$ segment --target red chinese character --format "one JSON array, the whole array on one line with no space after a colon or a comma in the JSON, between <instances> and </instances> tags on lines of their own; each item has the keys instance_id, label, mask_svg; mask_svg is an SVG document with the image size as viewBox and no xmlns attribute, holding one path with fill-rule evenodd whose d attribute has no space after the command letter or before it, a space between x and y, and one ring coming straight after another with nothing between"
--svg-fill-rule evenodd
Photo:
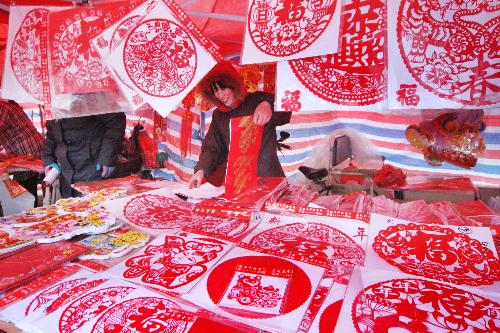
<instances>
[{"instance_id":1,"label":"red chinese character","mask_svg":"<svg viewBox=\"0 0 500 333\"><path fill-rule=\"evenodd\" d=\"M367 237L367 234L365 232L365 228L359 227L358 228L358 233L353 237L360 237L360 241L362 242L364 237Z\"/></svg>"},{"instance_id":2,"label":"red chinese character","mask_svg":"<svg viewBox=\"0 0 500 333\"><path fill-rule=\"evenodd\" d=\"M142 97L137 94L132 97L132 101L135 105L139 105L143 103L143 101Z\"/></svg>"},{"instance_id":3,"label":"red chinese character","mask_svg":"<svg viewBox=\"0 0 500 333\"><path fill-rule=\"evenodd\" d=\"M286 111L298 111L301 109L300 96L301 92L298 90L292 92L288 90L285 90L285 96L282 98L281 103L281 107Z\"/></svg>"},{"instance_id":4,"label":"red chinese character","mask_svg":"<svg viewBox=\"0 0 500 333\"><path fill-rule=\"evenodd\" d=\"M302 1L292 0L285 0L283 3L283 7L275 12L277 18L276 22L284 25L290 23L296 22L301 20L305 13L305 8L302 4Z\"/></svg>"},{"instance_id":5,"label":"red chinese character","mask_svg":"<svg viewBox=\"0 0 500 333\"><path fill-rule=\"evenodd\" d=\"M395 92L399 96L395 99L402 104L400 105L416 106L419 102L420 98L416 93L417 84L400 84L400 89Z\"/></svg>"},{"instance_id":6,"label":"red chinese character","mask_svg":"<svg viewBox=\"0 0 500 333\"><path fill-rule=\"evenodd\" d=\"M100 37L97 41L97 43L98 47L103 48L107 47L108 45L108 41L106 40L102 37Z\"/></svg>"}]
</instances>

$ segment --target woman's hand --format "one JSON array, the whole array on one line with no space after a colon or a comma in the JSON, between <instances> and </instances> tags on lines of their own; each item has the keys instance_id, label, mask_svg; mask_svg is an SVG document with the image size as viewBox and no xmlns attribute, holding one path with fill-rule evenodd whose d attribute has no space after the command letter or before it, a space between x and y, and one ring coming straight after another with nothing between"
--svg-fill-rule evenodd
<instances>
[{"instance_id":1,"label":"woman's hand","mask_svg":"<svg viewBox=\"0 0 500 333\"><path fill-rule=\"evenodd\" d=\"M253 120L254 124L259 125L263 125L267 124L270 120L273 112L270 105L267 101L262 101L256 108L253 116Z\"/></svg>"},{"instance_id":2,"label":"woman's hand","mask_svg":"<svg viewBox=\"0 0 500 333\"><path fill-rule=\"evenodd\" d=\"M188 188L196 188L200 186L204 177L204 171L202 170L198 170L190 179L188 182Z\"/></svg>"}]
</instances>

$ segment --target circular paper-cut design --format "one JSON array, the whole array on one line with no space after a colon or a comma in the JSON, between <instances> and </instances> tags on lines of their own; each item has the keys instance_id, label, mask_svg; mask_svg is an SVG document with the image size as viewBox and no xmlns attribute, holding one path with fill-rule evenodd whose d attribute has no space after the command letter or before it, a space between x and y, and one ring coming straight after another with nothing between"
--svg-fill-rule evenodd
<instances>
[{"instance_id":1,"label":"circular paper-cut design","mask_svg":"<svg viewBox=\"0 0 500 333\"><path fill-rule=\"evenodd\" d=\"M322 99L331 103L354 106L360 106L374 104L381 101L384 97L385 83L383 58L379 60L381 63L374 64L369 67L354 66L350 63L346 63L338 62L335 58L340 57L336 54L331 55L306 58L295 60L288 62L296 77L308 90Z\"/></svg>"},{"instance_id":2,"label":"circular paper-cut design","mask_svg":"<svg viewBox=\"0 0 500 333\"><path fill-rule=\"evenodd\" d=\"M391 329L401 329L397 332L405 330L409 332L498 332L499 322L500 305L496 302L455 287L438 282L418 279L395 279L374 284L366 288L358 294L353 303L352 310L352 319L357 332L366 333L391 332Z\"/></svg>"},{"instance_id":3,"label":"circular paper-cut design","mask_svg":"<svg viewBox=\"0 0 500 333\"><path fill-rule=\"evenodd\" d=\"M350 9L345 11L341 17L343 28L340 40L342 44L339 48L338 53L328 55L292 60L289 64L297 79L311 92L327 102L344 105L357 106L370 105L383 100L386 82L384 73L385 67L385 47L386 33L384 17L385 13L384 2L379 0L372 0L369 7L357 2L346 4ZM357 11L367 12L363 15L356 15Z\"/></svg>"},{"instance_id":4,"label":"circular paper-cut design","mask_svg":"<svg viewBox=\"0 0 500 333\"><path fill-rule=\"evenodd\" d=\"M250 6L247 22L249 34L255 46L262 52L271 56L282 57L289 56L300 52L307 48L316 41L328 26L333 16L335 10L336 0L301 1L277 0L271 0L265 1L257 0L253 0Z\"/></svg>"},{"instance_id":5,"label":"circular paper-cut design","mask_svg":"<svg viewBox=\"0 0 500 333\"><path fill-rule=\"evenodd\" d=\"M114 31L110 40L109 47L110 54L123 40L129 31L133 28L140 17L138 14L133 16L129 17L119 24L115 31ZM127 87L132 90L134 89L119 75L115 73L114 77L119 79L121 83L123 83ZM110 69L114 72L114 69Z\"/></svg>"},{"instance_id":6,"label":"circular paper-cut design","mask_svg":"<svg viewBox=\"0 0 500 333\"><path fill-rule=\"evenodd\" d=\"M75 331L82 326L88 321L98 316L110 307L118 302L131 292L136 289L132 287L110 287L91 292L81 297L66 308L61 315L59 322L59 329L60 333L70 333Z\"/></svg>"},{"instance_id":7,"label":"circular paper-cut design","mask_svg":"<svg viewBox=\"0 0 500 333\"><path fill-rule=\"evenodd\" d=\"M496 281L500 280L500 261L496 258L491 250L485 247L477 240L471 238L467 235L458 233L452 229L431 225L417 224L412 223L394 225L380 231L374 240L373 248L377 254L392 265L407 273L458 284L465 284L474 286L489 285Z\"/></svg>"},{"instance_id":8,"label":"circular paper-cut design","mask_svg":"<svg viewBox=\"0 0 500 333\"><path fill-rule=\"evenodd\" d=\"M36 296L28 305L25 310L25 316L27 316L31 313L37 311L41 307L48 306L48 304L56 299L69 290L82 283L87 278L80 278L62 282L55 285L43 291Z\"/></svg>"},{"instance_id":9,"label":"circular paper-cut design","mask_svg":"<svg viewBox=\"0 0 500 333\"><path fill-rule=\"evenodd\" d=\"M194 320L194 316L186 312L177 310L179 306L168 299L155 297L140 297L127 300L116 305L107 310L99 319L93 327L92 333L134 333L139 332L162 333L178 333L185 332L189 322Z\"/></svg>"},{"instance_id":10,"label":"circular paper-cut design","mask_svg":"<svg viewBox=\"0 0 500 333\"><path fill-rule=\"evenodd\" d=\"M365 254L362 248L346 234L336 228L320 223L311 223L295 223L277 227L260 233L254 236L248 243L252 246L268 251L280 256L292 258L300 258L306 261L323 260L329 262L329 267L324 278L333 278L336 282L347 283L350 276L355 265L363 264Z\"/></svg>"},{"instance_id":11,"label":"circular paper-cut design","mask_svg":"<svg viewBox=\"0 0 500 333\"><path fill-rule=\"evenodd\" d=\"M188 203L158 195L146 194L135 197L126 204L123 210L123 214L128 221L142 227L157 229L179 229L193 221L191 217L192 215L191 210L193 205Z\"/></svg>"},{"instance_id":12,"label":"circular paper-cut design","mask_svg":"<svg viewBox=\"0 0 500 333\"><path fill-rule=\"evenodd\" d=\"M145 283L158 285L168 289L175 289L191 283L203 275L207 270L207 266L211 261L215 260L224 249L221 244L204 242L202 237L200 241L194 240L187 241L181 237L166 235L163 245L150 245L145 249L144 254L131 257L124 263L127 268L123 273L123 277L128 278L140 278Z\"/></svg>"},{"instance_id":13,"label":"circular paper-cut design","mask_svg":"<svg viewBox=\"0 0 500 333\"><path fill-rule=\"evenodd\" d=\"M10 59L11 65L14 75L22 87L35 99L41 100L43 91L42 86L42 72L41 35L45 33L45 27L47 18L48 10L44 9L33 9L26 14L14 38L11 48Z\"/></svg>"},{"instance_id":14,"label":"circular paper-cut design","mask_svg":"<svg viewBox=\"0 0 500 333\"><path fill-rule=\"evenodd\" d=\"M58 297L50 304L50 308L54 310L59 308L63 305L71 298L76 298L76 297L84 294L88 291L103 283L109 279L97 279L81 283L74 287L64 292Z\"/></svg>"},{"instance_id":15,"label":"circular paper-cut design","mask_svg":"<svg viewBox=\"0 0 500 333\"><path fill-rule=\"evenodd\" d=\"M214 268L210 273L207 280L207 289L209 296L214 303L228 312L241 317L252 318L270 318L288 313L303 305L313 292L310 280L305 272L295 264L284 259L268 256L244 256L227 260ZM247 308L243 305L259 304L263 307L273 301L272 296L279 296L281 302L280 313L263 313L256 310L257 306ZM270 284L262 282L267 275L288 280L285 291ZM236 287L241 287L237 298L242 307L234 308L223 306L225 299L230 298ZM238 283L230 289L236 278ZM231 294L226 293L230 290Z\"/></svg>"},{"instance_id":16,"label":"circular paper-cut design","mask_svg":"<svg viewBox=\"0 0 500 333\"><path fill-rule=\"evenodd\" d=\"M227 218L208 216L203 216L196 214L192 216L196 220L196 224L193 223L191 226L188 226L183 230L195 233L202 234L226 240L237 240L248 231L250 223L246 220L235 218Z\"/></svg>"},{"instance_id":17,"label":"circular paper-cut design","mask_svg":"<svg viewBox=\"0 0 500 333\"><path fill-rule=\"evenodd\" d=\"M427 3L402 0L400 6L397 20L397 39L399 50L407 69L418 83L430 92L443 98L455 101L467 105L486 105L498 103L500 99L498 92L500 88L497 77L498 71L498 41L500 37L500 21L495 13L498 9L497 5L483 1L468 1L438 2L430 7Z\"/></svg>"},{"instance_id":18,"label":"circular paper-cut design","mask_svg":"<svg viewBox=\"0 0 500 333\"><path fill-rule=\"evenodd\" d=\"M123 52L124 66L128 76L137 88L149 95L157 97L171 97L186 89L193 79L197 68L197 57L195 44L192 39L181 26L172 21L163 19L152 19L143 22L133 29L125 41Z\"/></svg>"}]
</instances>

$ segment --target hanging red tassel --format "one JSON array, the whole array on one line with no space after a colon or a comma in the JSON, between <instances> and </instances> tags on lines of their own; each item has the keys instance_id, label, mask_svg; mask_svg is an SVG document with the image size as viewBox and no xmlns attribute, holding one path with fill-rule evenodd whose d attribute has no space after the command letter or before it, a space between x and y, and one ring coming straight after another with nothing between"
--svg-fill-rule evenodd
<instances>
[{"instance_id":1,"label":"hanging red tassel","mask_svg":"<svg viewBox=\"0 0 500 333\"><path fill-rule=\"evenodd\" d=\"M185 109L182 115L181 123L180 144L180 148L181 156L185 157L191 154L192 125L194 114L190 110L191 106L193 106L195 102L196 89L194 89L186 95L182 101L182 104Z\"/></svg>"},{"instance_id":2,"label":"hanging red tassel","mask_svg":"<svg viewBox=\"0 0 500 333\"><path fill-rule=\"evenodd\" d=\"M193 117L194 119L194 115L188 107L184 112L182 116L181 124L180 147L181 157L185 157L191 154L192 127Z\"/></svg>"}]
</instances>

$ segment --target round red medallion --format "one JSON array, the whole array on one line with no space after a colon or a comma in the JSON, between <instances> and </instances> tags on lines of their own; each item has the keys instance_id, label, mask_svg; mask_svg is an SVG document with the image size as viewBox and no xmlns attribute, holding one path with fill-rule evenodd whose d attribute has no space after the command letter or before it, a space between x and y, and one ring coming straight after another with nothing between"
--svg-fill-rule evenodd
<instances>
[{"instance_id":1,"label":"round red medallion","mask_svg":"<svg viewBox=\"0 0 500 333\"><path fill-rule=\"evenodd\" d=\"M316 0L312 1L292 0L273 0L267 1L253 0L250 6L247 22L248 22L248 30L253 43L258 49L264 53L272 56L281 57L289 56L300 52L307 48L316 41L330 23L335 9L336 0Z\"/></svg>"},{"instance_id":2,"label":"round red medallion","mask_svg":"<svg viewBox=\"0 0 500 333\"><path fill-rule=\"evenodd\" d=\"M332 278L337 282L346 284L356 264L362 264L364 259L365 254L362 248L353 240L347 235L338 229L319 223L297 223L285 225L268 230L254 236L249 242L250 245L266 250L272 251L280 256L295 258L306 261L322 259L329 262L329 267L324 278Z\"/></svg>"},{"instance_id":3,"label":"round red medallion","mask_svg":"<svg viewBox=\"0 0 500 333\"><path fill-rule=\"evenodd\" d=\"M178 310L178 306L173 302L163 298L151 297L141 297L127 300L116 305L107 310L99 319L94 326L92 333L135 333L139 332L158 333L178 333L185 332L189 322L188 318L184 318L186 314Z\"/></svg>"},{"instance_id":4,"label":"round red medallion","mask_svg":"<svg viewBox=\"0 0 500 333\"><path fill-rule=\"evenodd\" d=\"M384 1L374 0L369 5L357 2L344 4L345 8L342 17L342 31L338 53L289 61L289 65L297 78L307 89L322 99L331 103L345 105L360 106L373 104L383 100L385 91L385 41L386 37Z\"/></svg>"},{"instance_id":5,"label":"round red medallion","mask_svg":"<svg viewBox=\"0 0 500 333\"><path fill-rule=\"evenodd\" d=\"M135 197L126 204L123 210L123 214L128 221L142 227L157 229L179 229L192 222L191 214L192 205L184 202L158 195L144 194Z\"/></svg>"},{"instance_id":6,"label":"round red medallion","mask_svg":"<svg viewBox=\"0 0 500 333\"><path fill-rule=\"evenodd\" d=\"M136 288L130 287L111 287L93 291L81 297L68 306L62 313L59 322L59 331L62 333L70 333L75 331L82 326L88 321L93 319L99 315L111 306L115 304L131 292Z\"/></svg>"},{"instance_id":7,"label":"round red medallion","mask_svg":"<svg viewBox=\"0 0 500 333\"><path fill-rule=\"evenodd\" d=\"M400 332L404 331L413 332L498 332L498 314L500 310L500 304L483 297L443 283L417 279L397 279L374 284L361 291L355 299L352 308L352 319L357 332L365 333Z\"/></svg>"},{"instance_id":8,"label":"round red medallion","mask_svg":"<svg viewBox=\"0 0 500 333\"><path fill-rule=\"evenodd\" d=\"M242 317L253 318L267 318L274 317L288 313L297 309L310 297L312 290L311 283L307 275L302 269L291 262L280 258L268 256L246 256L227 260L213 269L208 277L207 288L209 296L213 302L226 311Z\"/></svg>"},{"instance_id":9,"label":"round red medallion","mask_svg":"<svg viewBox=\"0 0 500 333\"><path fill-rule=\"evenodd\" d=\"M418 83L430 92L443 98L455 101L467 105L486 105L498 103L500 99L498 92L500 88L497 77L499 52L498 43L500 36L500 21L494 11L498 11L498 6L483 0L477 1L466 1L456 0L432 3L401 0L397 21L397 41L400 52L407 69Z\"/></svg>"},{"instance_id":10,"label":"round red medallion","mask_svg":"<svg viewBox=\"0 0 500 333\"><path fill-rule=\"evenodd\" d=\"M133 29L125 41L123 52L124 66L128 76L137 88L149 95L157 97L168 97L176 95L185 89L193 80L197 67L197 57L195 44L192 39L181 26L172 21L163 19L151 19L143 22Z\"/></svg>"},{"instance_id":11,"label":"round red medallion","mask_svg":"<svg viewBox=\"0 0 500 333\"><path fill-rule=\"evenodd\" d=\"M453 229L430 225L409 223L391 226L379 232L374 239L373 248L377 254L392 265L407 273L458 284L465 284L474 286L489 285L500 279L500 261L496 258L491 250L485 247L477 240L471 238L467 235L455 232Z\"/></svg>"}]
</instances>

